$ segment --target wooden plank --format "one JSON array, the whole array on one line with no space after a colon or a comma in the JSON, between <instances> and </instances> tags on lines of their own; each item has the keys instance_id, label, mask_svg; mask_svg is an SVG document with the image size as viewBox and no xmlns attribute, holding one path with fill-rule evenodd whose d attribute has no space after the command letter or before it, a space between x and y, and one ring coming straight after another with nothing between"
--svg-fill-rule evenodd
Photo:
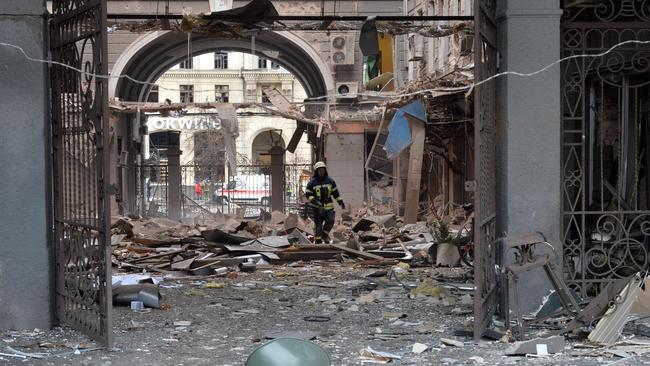
<instances>
[{"instance_id":1,"label":"wooden plank","mask_svg":"<svg viewBox=\"0 0 650 366\"><path fill-rule=\"evenodd\" d=\"M195 258L191 258L172 263L171 266L172 270L181 270L183 271L188 270L196 258L194 257Z\"/></svg>"},{"instance_id":2,"label":"wooden plank","mask_svg":"<svg viewBox=\"0 0 650 366\"><path fill-rule=\"evenodd\" d=\"M275 88L264 88L263 91L267 96L274 107L275 106L280 112L291 112L294 107L282 94L282 93Z\"/></svg>"},{"instance_id":3,"label":"wooden plank","mask_svg":"<svg viewBox=\"0 0 650 366\"><path fill-rule=\"evenodd\" d=\"M395 214L398 215L401 213L402 193L402 187L401 166L401 158L402 152L396 156L393 160L393 178L394 176L393 185L393 209Z\"/></svg>"},{"instance_id":4,"label":"wooden plank","mask_svg":"<svg viewBox=\"0 0 650 366\"><path fill-rule=\"evenodd\" d=\"M282 261L296 261L303 260L301 261L320 260L326 260L335 258L342 253L338 250L330 251L324 251L304 251L292 252L288 251L276 253Z\"/></svg>"},{"instance_id":5,"label":"wooden plank","mask_svg":"<svg viewBox=\"0 0 650 366\"><path fill-rule=\"evenodd\" d=\"M349 248L344 244L329 244L333 247L340 250L356 256L361 258L375 260L380 260L384 259L383 257L373 254L365 252L363 252L350 248Z\"/></svg>"},{"instance_id":6,"label":"wooden plank","mask_svg":"<svg viewBox=\"0 0 650 366\"><path fill-rule=\"evenodd\" d=\"M161 258L173 255L182 253L187 251L187 245L182 248L178 250L175 250L162 253L154 255L150 255L132 260L128 261L128 263L135 263L144 261L152 259Z\"/></svg>"},{"instance_id":7,"label":"wooden plank","mask_svg":"<svg viewBox=\"0 0 650 366\"><path fill-rule=\"evenodd\" d=\"M172 271L165 270L158 268L154 266L146 266L134 264L123 262L116 262L117 266L118 264L120 268L134 268L142 270L152 271L164 274L170 274L175 273Z\"/></svg>"},{"instance_id":8,"label":"wooden plank","mask_svg":"<svg viewBox=\"0 0 650 366\"><path fill-rule=\"evenodd\" d=\"M295 153L295 151L303 135L307 128L306 124L302 122L297 122L297 127L288 144L286 150L292 153Z\"/></svg>"},{"instance_id":9,"label":"wooden plank","mask_svg":"<svg viewBox=\"0 0 650 366\"><path fill-rule=\"evenodd\" d=\"M411 123L412 138L413 142L410 148L410 156L408 170L407 190L405 200L405 207L404 224L416 223L419 204L419 198L421 178L423 154L425 139L425 125L421 122L412 120Z\"/></svg>"}]
</instances>

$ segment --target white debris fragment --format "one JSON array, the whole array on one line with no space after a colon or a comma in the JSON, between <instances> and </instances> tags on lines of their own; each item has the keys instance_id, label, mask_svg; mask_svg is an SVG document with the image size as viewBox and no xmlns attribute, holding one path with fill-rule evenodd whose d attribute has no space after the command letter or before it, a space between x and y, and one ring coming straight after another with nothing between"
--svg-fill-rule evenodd
<instances>
[{"instance_id":1,"label":"white debris fragment","mask_svg":"<svg viewBox=\"0 0 650 366\"><path fill-rule=\"evenodd\" d=\"M446 345L457 347L463 347L464 345L464 343L456 340L444 338L440 338L440 342Z\"/></svg>"},{"instance_id":2,"label":"white debris fragment","mask_svg":"<svg viewBox=\"0 0 650 366\"><path fill-rule=\"evenodd\" d=\"M427 350L429 348L427 345L420 343L414 343L412 347L412 351L413 353L420 354Z\"/></svg>"}]
</instances>

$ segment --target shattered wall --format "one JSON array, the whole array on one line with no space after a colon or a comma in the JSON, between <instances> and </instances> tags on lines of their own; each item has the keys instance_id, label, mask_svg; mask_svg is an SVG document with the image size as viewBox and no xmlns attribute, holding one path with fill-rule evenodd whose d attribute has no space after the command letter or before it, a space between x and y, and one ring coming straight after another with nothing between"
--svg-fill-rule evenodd
<instances>
[{"instance_id":1,"label":"shattered wall","mask_svg":"<svg viewBox=\"0 0 650 366\"><path fill-rule=\"evenodd\" d=\"M0 251L0 329L49 328L51 320L50 244L48 244L48 187L47 170L49 153L44 149L47 144L47 70L44 64L25 61L24 56L15 50L4 48L0 52L0 86L0 109L4 112L0 123L5 129L0 136L0 163L2 170L0 177L0 200L2 208L0 212ZM31 57L46 58L44 38L45 31L44 26L45 1L41 0L3 1L0 19L0 41L21 46Z\"/></svg>"}]
</instances>

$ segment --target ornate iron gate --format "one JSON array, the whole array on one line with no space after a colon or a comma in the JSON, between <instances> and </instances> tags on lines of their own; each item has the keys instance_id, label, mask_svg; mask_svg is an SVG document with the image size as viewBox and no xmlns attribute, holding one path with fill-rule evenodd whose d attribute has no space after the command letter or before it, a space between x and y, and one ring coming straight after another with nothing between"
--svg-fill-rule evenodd
<instances>
[{"instance_id":1,"label":"ornate iron gate","mask_svg":"<svg viewBox=\"0 0 650 366\"><path fill-rule=\"evenodd\" d=\"M83 73L55 64L51 69L51 102L52 118L54 221L56 289L56 316L59 321L79 330L110 347L112 342L111 331L110 224L108 157L107 79L96 78L93 74L107 75L106 0L53 0L53 17L50 23L50 42L53 61L83 70Z\"/></svg>"},{"instance_id":2,"label":"ornate iron gate","mask_svg":"<svg viewBox=\"0 0 650 366\"><path fill-rule=\"evenodd\" d=\"M474 302L474 338L480 338L491 320L497 306L497 287L498 279L496 269L496 177L496 81L490 81L474 88L475 125L475 175L476 179L475 200L475 280L476 286ZM495 74L497 65L496 30L496 0L475 0L475 41L474 45L475 81L481 81Z\"/></svg>"},{"instance_id":3,"label":"ornate iron gate","mask_svg":"<svg viewBox=\"0 0 650 366\"><path fill-rule=\"evenodd\" d=\"M571 59L562 64L562 169L564 271L567 284L586 296L594 296L608 282L648 268L648 249L650 238L650 44L628 43L614 48L612 52L600 57L583 57ZM632 40L650 41L650 0L623 0L579 4L565 10L562 26L562 56L603 53L621 42Z\"/></svg>"}]
</instances>

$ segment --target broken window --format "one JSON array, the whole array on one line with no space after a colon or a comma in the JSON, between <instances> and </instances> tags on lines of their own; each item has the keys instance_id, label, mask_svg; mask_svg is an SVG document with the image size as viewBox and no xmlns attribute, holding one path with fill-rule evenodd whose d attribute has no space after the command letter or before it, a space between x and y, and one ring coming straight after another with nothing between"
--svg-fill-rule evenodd
<instances>
[{"instance_id":1,"label":"broken window","mask_svg":"<svg viewBox=\"0 0 650 366\"><path fill-rule=\"evenodd\" d=\"M229 101L229 86L227 85L215 85L215 102L226 103L230 102Z\"/></svg>"},{"instance_id":2,"label":"broken window","mask_svg":"<svg viewBox=\"0 0 650 366\"><path fill-rule=\"evenodd\" d=\"M214 54L214 68L217 69L227 69L228 67L228 54L224 52L218 52Z\"/></svg>"},{"instance_id":3,"label":"broken window","mask_svg":"<svg viewBox=\"0 0 650 366\"><path fill-rule=\"evenodd\" d=\"M259 58L258 61L258 68L261 69L266 69L267 67L267 60L262 58Z\"/></svg>"},{"instance_id":4,"label":"broken window","mask_svg":"<svg viewBox=\"0 0 650 366\"><path fill-rule=\"evenodd\" d=\"M193 103L194 101L194 85L179 85L180 93L180 103Z\"/></svg>"}]
</instances>

